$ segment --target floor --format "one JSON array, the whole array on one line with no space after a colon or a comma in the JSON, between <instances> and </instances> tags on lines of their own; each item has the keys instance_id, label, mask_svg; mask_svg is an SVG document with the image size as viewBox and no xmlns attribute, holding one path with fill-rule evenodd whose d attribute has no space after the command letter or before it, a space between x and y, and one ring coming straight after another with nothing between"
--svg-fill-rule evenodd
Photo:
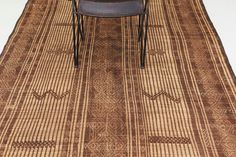
<instances>
[{"instance_id":1,"label":"floor","mask_svg":"<svg viewBox=\"0 0 236 157\"><path fill-rule=\"evenodd\" d=\"M227 4L225 1L207 0L203 0L209 15L222 41L229 60L232 68L235 74L236 74L236 61L235 63L236 57L236 43L235 45L236 38L235 40L236 32L236 21L233 19L236 19L236 9L235 11L236 1L234 0L227 0ZM27 1L28 0L9 0L7 1L1 1L0 4L0 53L1 53L8 38L14 28L16 22L22 12Z\"/></svg>"}]
</instances>

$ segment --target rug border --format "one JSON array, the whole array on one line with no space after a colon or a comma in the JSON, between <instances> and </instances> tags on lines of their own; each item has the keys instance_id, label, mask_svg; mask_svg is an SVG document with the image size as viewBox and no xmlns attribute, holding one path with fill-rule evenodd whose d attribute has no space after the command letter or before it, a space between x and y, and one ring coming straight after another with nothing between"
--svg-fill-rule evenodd
<instances>
[{"instance_id":1,"label":"rug border","mask_svg":"<svg viewBox=\"0 0 236 157\"><path fill-rule=\"evenodd\" d=\"M228 69L235 85L236 85L236 75L233 70L231 65L230 64L229 60L227 55L222 41L219 35L219 34L216 29L207 11L204 3L203 0L199 0L202 8L203 10L203 12L207 19L211 27L212 31L213 31L215 36L217 39L219 45L221 49L221 52L223 56L224 60L226 63Z\"/></svg>"},{"instance_id":2,"label":"rug border","mask_svg":"<svg viewBox=\"0 0 236 157\"><path fill-rule=\"evenodd\" d=\"M27 10L26 9L28 8L30 1L31 0L27 0L27 2L25 3L23 11L22 11L20 16L17 20L12 31L7 40L3 48L3 49L0 54L0 65L1 63L4 58L5 52L6 54L6 48L10 41L13 37L13 36L16 32L16 29L19 25L20 27L20 21L23 16Z\"/></svg>"}]
</instances>

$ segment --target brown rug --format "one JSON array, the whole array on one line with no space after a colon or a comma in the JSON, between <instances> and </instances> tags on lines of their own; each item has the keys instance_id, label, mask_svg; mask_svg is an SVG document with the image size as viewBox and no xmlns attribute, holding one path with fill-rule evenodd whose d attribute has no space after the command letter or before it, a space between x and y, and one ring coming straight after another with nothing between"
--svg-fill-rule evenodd
<instances>
[{"instance_id":1,"label":"brown rug","mask_svg":"<svg viewBox=\"0 0 236 157\"><path fill-rule=\"evenodd\" d=\"M82 156L105 157L139 156L152 157L213 157L236 157L236 79L230 67L221 43L208 17L201 0L152 0L147 60L146 68L142 71L139 67L139 55L137 37L137 18L105 19L85 18L86 38L80 49L80 69L76 70L73 65L71 17L71 1L65 0L29 0L27 5L12 34L0 58L0 157L75 157Z\"/></svg>"}]
</instances>

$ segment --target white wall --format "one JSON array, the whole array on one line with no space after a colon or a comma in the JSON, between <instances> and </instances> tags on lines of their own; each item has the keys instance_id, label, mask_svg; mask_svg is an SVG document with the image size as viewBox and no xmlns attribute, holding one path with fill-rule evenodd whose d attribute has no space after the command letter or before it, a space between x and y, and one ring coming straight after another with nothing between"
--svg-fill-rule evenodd
<instances>
[{"instance_id":1,"label":"white wall","mask_svg":"<svg viewBox=\"0 0 236 157\"><path fill-rule=\"evenodd\" d=\"M203 0L204 3L210 17L221 39L227 55L234 72L236 75L236 0Z\"/></svg>"},{"instance_id":2,"label":"white wall","mask_svg":"<svg viewBox=\"0 0 236 157\"><path fill-rule=\"evenodd\" d=\"M203 0L210 17L222 41L229 60L235 74L236 74L236 0ZM28 0L1 0L0 5L0 53L1 53L6 42L9 36L13 30L16 22L19 17L20 16L27 1Z\"/></svg>"},{"instance_id":3,"label":"white wall","mask_svg":"<svg viewBox=\"0 0 236 157\"><path fill-rule=\"evenodd\" d=\"M2 51L4 46L7 41L9 36L12 32L16 23L22 12L24 8L27 1L28 0L0 0L0 54Z\"/></svg>"}]
</instances>

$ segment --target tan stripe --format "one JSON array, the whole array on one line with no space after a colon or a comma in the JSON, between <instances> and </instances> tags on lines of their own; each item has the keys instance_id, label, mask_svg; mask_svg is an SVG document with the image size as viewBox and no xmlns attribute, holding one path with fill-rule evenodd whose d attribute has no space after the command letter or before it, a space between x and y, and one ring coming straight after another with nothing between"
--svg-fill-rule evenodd
<instances>
[{"instance_id":1,"label":"tan stripe","mask_svg":"<svg viewBox=\"0 0 236 157\"><path fill-rule=\"evenodd\" d=\"M136 131L138 131L137 126L137 116L136 118L134 114L131 113L136 113L134 108L135 100L133 94L136 91L130 92L129 93L129 98L130 104L129 108L130 122L130 139L131 139L130 143L130 147L129 147L131 151L130 152L130 156L140 156L136 153L139 153L138 150L136 141L137 140L138 137ZM132 34L132 27L131 22L132 24L132 18L127 18L126 22L127 20L126 26L128 27L127 32L127 49L128 47L127 54L128 52L127 59L127 65L129 70L128 71L128 79L132 81L131 68L128 67L132 67L132 60L130 59L132 54L131 53L132 50L134 50L132 46L133 45L133 41L131 40L135 40L134 36ZM128 83L129 87L128 86L129 90L133 90L133 86L132 86L131 82ZM133 140L135 138L136 140Z\"/></svg>"},{"instance_id":2,"label":"tan stripe","mask_svg":"<svg viewBox=\"0 0 236 157\"><path fill-rule=\"evenodd\" d=\"M5 128L7 128L6 126ZM1 139L3 139L2 137ZM23 90L22 89L22 91L23 91Z\"/></svg>"},{"instance_id":3,"label":"tan stripe","mask_svg":"<svg viewBox=\"0 0 236 157\"><path fill-rule=\"evenodd\" d=\"M85 95L87 99L85 102L85 105L82 112L81 125L80 137L81 137L80 140L79 147L80 145L79 149L79 153L78 151L79 156L83 156L84 144L85 134L86 122L87 116L88 104L89 106L88 102L89 88L88 84L86 84L87 86L87 92L85 89L86 95ZM87 79L91 78L90 77L90 73L92 60L92 55L94 50L93 47L94 49L95 38L95 34L97 19L94 19L92 30L92 34L90 47L89 52L90 58L89 63L88 61L89 66L87 70Z\"/></svg>"},{"instance_id":4,"label":"tan stripe","mask_svg":"<svg viewBox=\"0 0 236 157\"><path fill-rule=\"evenodd\" d=\"M164 100L164 102L165 102L165 101Z\"/></svg>"},{"instance_id":5,"label":"tan stripe","mask_svg":"<svg viewBox=\"0 0 236 157\"><path fill-rule=\"evenodd\" d=\"M125 99L126 109L126 118L127 136L127 156L132 156L132 130L131 126L130 105L128 95L128 86L127 73L125 72L126 68L127 59L126 55L127 39L126 38L127 34L127 29L126 31L125 27L121 27L122 37L122 69L124 72L123 82L124 82ZM127 25L126 24L126 18L122 18L121 21L121 26Z\"/></svg>"},{"instance_id":6,"label":"tan stripe","mask_svg":"<svg viewBox=\"0 0 236 157\"><path fill-rule=\"evenodd\" d=\"M178 24L177 26L175 25L176 26L172 26L173 30L175 30L175 28L178 28ZM175 19L177 19L177 17L176 15L172 15L171 12L167 15L171 15L176 17ZM170 22L170 24L175 24L179 22L175 21L174 22ZM177 52L180 52L184 50L178 49L177 48ZM180 46L181 45L177 45L179 49ZM185 71L184 67L183 69L180 70ZM194 138L193 136L193 140L196 140ZM185 102L186 104L186 100L184 100ZM197 145L197 143L194 144ZM184 39L183 41L185 41ZM197 118L196 120L198 120ZM172 8L173 8L173 7L172 6ZM177 37L177 34L176 35ZM185 77L186 77L186 76L185 75ZM192 102L193 104L193 101ZM197 122L197 124L198 124L198 123ZM196 148L197 148L197 147L196 146Z\"/></svg>"},{"instance_id":7,"label":"tan stripe","mask_svg":"<svg viewBox=\"0 0 236 157\"><path fill-rule=\"evenodd\" d=\"M207 125L209 130L209 127L205 121L206 127ZM205 119L204 117L203 121ZM200 99L199 101L201 101ZM202 113L204 113L203 111ZM212 146L214 147L214 145ZM212 149L214 150L216 149ZM190 64L189 63L189 65L190 65ZM194 79L193 78L193 80L194 80ZM199 98L198 97L198 99L199 99ZM205 114L205 116L206 116L206 115Z\"/></svg>"},{"instance_id":8,"label":"tan stripe","mask_svg":"<svg viewBox=\"0 0 236 157\"><path fill-rule=\"evenodd\" d=\"M137 86L137 69L134 74L131 70L130 73L132 77L132 85L133 91L130 93L133 94L134 102L134 109L133 113L135 113L136 125L135 130L137 130L136 137L136 146L138 150L137 151L138 155L135 156L144 156L145 150L142 150L143 146L147 146L142 142L145 142L143 138L144 136L143 119L142 115L138 113L142 112L140 96L136 93L140 93L139 89ZM135 40L134 41L132 45L131 50L135 50L140 51L136 45L138 37L138 33L135 29L131 29L133 30L133 35L131 39ZM132 58L136 59L137 57L134 55L139 53L135 52L137 51L130 53L130 58ZM131 62L132 67L133 66L138 67L141 65L137 64L133 59ZM133 19L132 24L133 27L137 25L138 22L136 18L135 22ZM136 55L137 56L139 55Z\"/></svg>"},{"instance_id":9,"label":"tan stripe","mask_svg":"<svg viewBox=\"0 0 236 157\"><path fill-rule=\"evenodd\" d=\"M17 78L15 84L14 83L13 89L9 97L8 98L7 102L9 103L11 101L11 97L12 97L14 93L17 88L16 88L19 83L18 81L19 81L22 76L23 72L24 71L22 69L23 69L25 68L22 68L21 70L18 77ZM39 29L37 30L39 30L36 35L37 38L37 34L38 36L40 31L40 26ZM22 65L23 66L21 67L25 67L26 63L25 65L26 62ZM29 6L29 8L28 13L32 7ZM2 113L1 117L2 116L0 119L2 119L3 115ZM4 112L3 113L7 111L8 110L4 110ZM25 21L27 20L23 20L23 22ZM47 13L47 11L44 12ZM11 104L10 108L12 106ZM45 15L44 18L46 17ZM29 3L28 5L30 5ZM17 57L19 57L18 55Z\"/></svg>"},{"instance_id":10,"label":"tan stripe","mask_svg":"<svg viewBox=\"0 0 236 157\"><path fill-rule=\"evenodd\" d=\"M187 111L186 108L186 107L177 105L177 103L171 104L176 107L173 108L176 108L178 112L172 112L174 113L173 118L174 121L175 118L174 117L177 117L181 119L182 118L186 117L186 116L185 114L181 114ZM180 128L180 132L182 137L186 137L190 136L188 132L191 130L188 130L189 126L181 127L185 125L184 123L186 122L182 121L181 121L176 124L177 125L176 128ZM193 155L195 153L192 150L192 146L185 146L185 144L183 148L185 154ZM180 95L181 95L183 95L179 93L177 94L178 90L175 90L181 88L179 87L174 87L172 84L172 90L176 92L175 95L179 95L178 97L180 97L182 99ZM175 77L171 78L169 79L179 79ZM176 69L177 72L176 66L173 66L173 69ZM174 61L172 59L171 63L168 64L172 65L170 64ZM188 118L187 119L191 116L187 116ZM167 77L169 75L168 73ZM171 103L166 103L169 104ZM171 50L170 51L171 53ZM168 56L168 53L167 54ZM190 123L189 124L190 126ZM173 125L174 127L174 124Z\"/></svg>"}]
</instances>

